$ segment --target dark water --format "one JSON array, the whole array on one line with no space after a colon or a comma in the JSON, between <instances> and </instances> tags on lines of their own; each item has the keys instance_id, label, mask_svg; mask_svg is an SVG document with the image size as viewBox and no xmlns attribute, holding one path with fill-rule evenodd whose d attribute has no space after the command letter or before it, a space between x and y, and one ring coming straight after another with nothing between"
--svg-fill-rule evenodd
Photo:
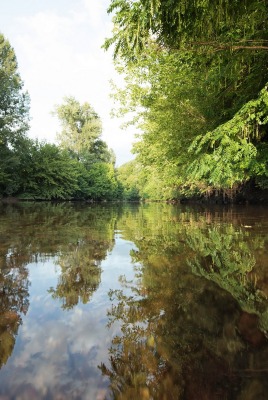
<instances>
[{"instance_id":1,"label":"dark water","mask_svg":"<svg viewBox=\"0 0 268 400\"><path fill-rule=\"evenodd\" d=\"M113 205L30 204L0 205L0 400L68 399L95 400L114 399L129 400L170 399L201 400L221 399L256 400L268 399L268 209L248 207L232 208L195 208L161 204L141 205Z\"/></svg>"}]
</instances>

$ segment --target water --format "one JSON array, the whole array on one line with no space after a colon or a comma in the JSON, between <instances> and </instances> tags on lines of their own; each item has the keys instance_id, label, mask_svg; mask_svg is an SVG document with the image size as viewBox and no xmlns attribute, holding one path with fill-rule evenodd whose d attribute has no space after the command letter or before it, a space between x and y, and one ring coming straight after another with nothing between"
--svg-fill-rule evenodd
<instances>
[{"instance_id":1,"label":"water","mask_svg":"<svg viewBox=\"0 0 268 400\"><path fill-rule=\"evenodd\" d=\"M134 205L98 205L30 203L0 206L0 400L57 399L91 399L164 400L176 399L195 400L216 399L259 400L268 399L268 209L242 206L238 208L210 208L178 206L162 204Z\"/></svg>"}]
</instances>

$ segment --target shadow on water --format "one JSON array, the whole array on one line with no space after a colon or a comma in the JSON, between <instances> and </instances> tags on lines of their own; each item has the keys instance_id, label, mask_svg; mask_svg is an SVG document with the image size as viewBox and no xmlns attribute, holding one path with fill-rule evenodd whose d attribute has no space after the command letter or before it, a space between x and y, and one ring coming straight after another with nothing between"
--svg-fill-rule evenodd
<instances>
[{"instance_id":1,"label":"shadow on water","mask_svg":"<svg viewBox=\"0 0 268 400\"><path fill-rule=\"evenodd\" d=\"M64 319L80 305L89 305L97 292L102 293L101 283L104 261L108 272L113 267L111 255L118 243L116 260L124 266L125 258L120 258L120 246L128 250L134 278L130 280L124 275L109 274L103 288L111 288L104 312L94 334L82 331L84 321L78 322L74 336L90 336L91 346L87 352L80 352L68 336L65 352L57 370L59 383L48 386L39 391L32 385L20 384L0 390L5 399L25 398L26 394L34 393L34 399L78 399L163 400L167 399L198 400L210 399L263 400L268 398L268 303L267 299L268 291L268 209L246 207L240 208L194 208L161 204L133 205L27 204L0 206L0 316L0 366L8 366L4 373L9 373L8 360L11 355L23 321L31 304L29 266L32 262L38 264L51 260L58 271L55 285L46 288L46 292L54 302L58 302L62 312L59 318ZM99 368L106 383L90 397L88 386L94 386L94 380L100 379L93 366ZM101 345L102 335L108 329L112 336L112 341ZM44 356L40 349L32 357L37 357L41 367ZM59 322L55 318L51 321L52 331ZM97 351L103 359L98 363ZM78 312L71 317L79 318Z\"/></svg>"}]
</instances>

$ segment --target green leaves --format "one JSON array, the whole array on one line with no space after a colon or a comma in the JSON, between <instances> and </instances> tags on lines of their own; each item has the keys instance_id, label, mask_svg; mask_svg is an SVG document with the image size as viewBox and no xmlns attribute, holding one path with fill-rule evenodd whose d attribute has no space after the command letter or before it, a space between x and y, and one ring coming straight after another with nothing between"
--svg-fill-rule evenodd
<instances>
[{"instance_id":1,"label":"green leaves","mask_svg":"<svg viewBox=\"0 0 268 400\"><path fill-rule=\"evenodd\" d=\"M244 49L253 50L268 50L267 41L268 8L266 0L241 0L235 1L227 0L218 3L216 7L214 2L210 0L198 0L191 2L184 0L160 0L156 1L146 0L139 0L132 2L125 0L112 0L108 9L108 13L114 13L113 21L114 25L113 36L105 41L104 48L108 48L114 45L114 56L124 58L127 62L135 60L146 51L149 41L152 39L161 46L170 49L194 50L198 52L206 51L221 51L225 50L234 51Z\"/></svg>"},{"instance_id":2,"label":"green leaves","mask_svg":"<svg viewBox=\"0 0 268 400\"><path fill-rule=\"evenodd\" d=\"M20 182L20 187L17 193L21 193L20 197L25 198L49 200L52 199L61 199L72 198L73 194L78 188L77 182L78 174L75 160L70 159L68 153L59 149L56 145L45 143L34 142L29 140L21 150L20 161L20 170L18 171L18 175Z\"/></svg>"},{"instance_id":3,"label":"green leaves","mask_svg":"<svg viewBox=\"0 0 268 400\"><path fill-rule=\"evenodd\" d=\"M191 2L184 0L157 1L139 0L135 1L120 0L112 1L109 11L114 13L115 34L106 45L115 44L118 69L125 77L126 86L115 93L115 99L120 103L117 114L122 115L130 114L130 123L134 124L139 134L133 149L137 156L137 163L141 165L139 195L156 199L207 192L237 188L252 179L262 187L267 187L267 160L265 156L268 116L267 112L268 50L268 15L267 2L263 0L244 0L220 2L217 6L210 0L198 0ZM137 34L140 45L131 40Z\"/></svg>"},{"instance_id":4,"label":"green leaves","mask_svg":"<svg viewBox=\"0 0 268 400\"><path fill-rule=\"evenodd\" d=\"M28 128L29 112L29 97L27 93L23 92L23 83L19 75L16 57L13 49L1 33L0 35L0 146L15 145L16 141L20 139L24 135Z\"/></svg>"},{"instance_id":5,"label":"green leaves","mask_svg":"<svg viewBox=\"0 0 268 400\"><path fill-rule=\"evenodd\" d=\"M90 150L96 140L99 139L102 129L101 124L101 120L89 103L80 104L74 97L65 97L63 105L56 105L54 113L59 119L62 126L62 132L57 136L61 147L74 153L78 159L80 158L82 153Z\"/></svg>"},{"instance_id":6,"label":"green leaves","mask_svg":"<svg viewBox=\"0 0 268 400\"><path fill-rule=\"evenodd\" d=\"M267 136L266 127L268 120L268 93L266 85L261 91L257 99L250 101L239 110L231 120L204 135L198 135L189 148L189 152L195 154L196 158L190 165L188 169L190 179L203 182L210 186L218 188L231 188L235 185L240 184L248 180L257 173L259 176L261 169L263 174L267 175L267 168L262 163L262 168L256 168L258 157L258 150L261 151L262 145L256 146Z\"/></svg>"}]
</instances>

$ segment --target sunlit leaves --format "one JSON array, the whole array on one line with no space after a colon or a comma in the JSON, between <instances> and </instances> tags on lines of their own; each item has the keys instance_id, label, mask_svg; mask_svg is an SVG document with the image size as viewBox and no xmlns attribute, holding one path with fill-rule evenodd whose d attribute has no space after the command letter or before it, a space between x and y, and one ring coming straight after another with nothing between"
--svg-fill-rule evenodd
<instances>
[{"instance_id":1,"label":"sunlit leaves","mask_svg":"<svg viewBox=\"0 0 268 400\"><path fill-rule=\"evenodd\" d=\"M214 2L210 0L198 0L191 2L184 0L159 0L155 1L145 0L132 1L126 0L111 0L108 12L114 14L114 29L113 36L106 40L104 47L107 48L114 44L114 55L122 57L127 60L133 60L137 55L145 51L149 41L152 37L161 47L181 49L193 49L197 51L220 51L226 49L233 51L245 48L252 50L257 49L267 49L267 4L265 0L245 0L233 1L227 0L219 2L216 7Z\"/></svg>"},{"instance_id":2,"label":"sunlit leaves","mask_svg":"<svg viewBox=\"0 0 268 400\"><path fill-rule=\"evenodd\" d=\"M199 0L191 2L185 0L175 1L119 0L111 2L108 12L114 12L115 34L106 42L106 46L115 45L115 54L120 70L125 77L126 86L115 93L115 99L120 102L119 115L129 112L139 134L139 140L134 146L134 151L138 156L138 163L143 166L142 175L148 174L148 181L152 182L152 177L157 175L161 182L158 186L163 188L163 197L169 199L173 197L172 193L190 196L198 192L231 189L253 179L264 188L267 180L266 161L263 150L267 139L267 91L264 87L268 79L267 60L268 55L267 36L268 17L267 3L263 0L221 1L217 6L210 0ZM150 188L150 198L157 199L160 195ZM133 38L137 33L139 39L136 43Z\"/></svg>"},{"instance_id":3,"label":"sunlit leaves","mask_svg":"<svg viewBox=\"0 0 268 400\"><path fill-rule=\"evenodd\" d=\"M23 83L18 72L18 67L15 52L3 35L0 33L0 146L15 145L17 140L24 135L28 128L29 110L29 97L27 93L23 92Z\"/></svg>"},{"instance_id":4,"label":"sunlit leaves","mask_svg":"<svg viewBox=\"0 0 268 400\"><path fill-rule=\"evenodd\" d=\"M62 131L58 135L58 139L62 147L71 151L80 159L82 153L89 150L95 141L100 136L102 128L101 127L101 122L99 117L90 104L87 103L81 104L73 97L65 97L62 105L56 105L54 114L57 115L62 125Z\"/></svg>"},{"instance_id":5,"label":"sunlit leaves","mask_svg":"<svg viewBox=\"0 0 268 400\"><path fill-rule=\"evenodd\" d=\"M261 141L267 135L265 126L268 122L268 93L267 86L262 89L258 98L250 101L242 107L231 120L204 135L199 135L193 142L188 151L195 153L196 157L188 169L193 180L206 182L208 186L212 186L218 188L231 188L235 185L242 183L254 176L260 174L260 169L256 175L256 166L258 158L258 150L260 153L262 146ZM266 177L267 173L264 167L263 173Z\"/></svg>"},{"instance_id":6,"label":"sunlit leaves","mask_svg":"<svg viewBox=\"0 0 268 400\"><path fill-rule=\"evenodd\" d=\"M28 128L29 112L29 95L23 91L23 83L18 72L18 67L15 52L3 35L0 33L0 195L4 193L9 195L18 189L17 182L14 182L14 170L18 168L19 160L16 154L12 150L18 146L23 139Z\"/></svg>"}]
</instances>

